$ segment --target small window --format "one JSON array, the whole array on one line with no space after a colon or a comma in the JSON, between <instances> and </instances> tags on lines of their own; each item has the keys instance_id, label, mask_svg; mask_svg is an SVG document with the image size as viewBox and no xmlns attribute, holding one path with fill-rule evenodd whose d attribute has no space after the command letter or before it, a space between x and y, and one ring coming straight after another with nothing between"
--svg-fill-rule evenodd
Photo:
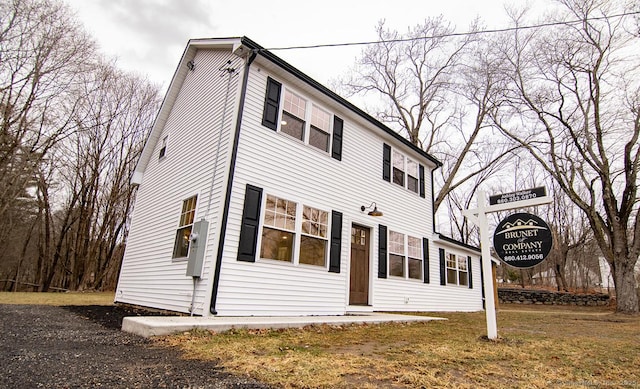
<instances>
[{"instance_id":1,"label":"small window","mask_svg":"<svg viewBox=\"0 0 640 389\"><path fill-rule=\"evenodd\" d=\"M389 235L389 273L391 276L404 277L405 275L405 259L404 234L398 233L390 230Z\"/></svg>"},{"instance_id":2,"label":"small window","mask_svg":"<svg viewBox=\"0 0 640 389\"><path fill-rule=\"evenodd\" d=\"M285 133L297 139L304 141L305 117L307 103L306 100L286 89L281 123L281 132Z\"/></svg>"},{"instance_id":3,"label":"small window","mask_svg":"<svg viewBox=\"0 0 640 389\"><path fill-rule=\"evenodd\" d=\"M261 258L292 262L293 258L293 250L295 235L296 213L297 204L294 202L268 195L266 202L264 218L264 225L262 233L261 254Z\"/></svg>"},{"instance_id":4,"label":"small window","mask_svg":"<svg viewBox=\"0 0 640 389\"><path fill-rule=\"evenodd\" d=\"M451 253L447 257L446 263L447 271L447 283L455 285L468 286L468 275L467 258L463 256L459 256Z\"/></svg>"},{"instance_id":5,"label":"small window","mask_svg":"<svg viewBox=\"0 0 640 389\"><path fill-rule=\"evenodd\" d=\"M320 210L307 206L303 206L302 219L302 228L300 242L300 250L299 263L320 266L326 266L326 259L328 236L328 212Z\"/></svg>"},{"instance_id":6,"label":"small window","mask_svg":"<svg viewBox=\"0 0 640 389\"><path fill-rule=\"evenodd\" d=\"M162 139L161 144L161 148L159 154L159 159L161 159L166 156L167 142L167 136L166 136Z\"/></svg>"},{"instance_id":7,"label":"small window","mask_svg":"<svg viewBox=\"0 0 640 389\"><path fill-rule=\"evenodd\" d=\"M188 256L190 241L190 237L192 230L196 207L197 197L196 195L183 201L182 211L180 216L179 225L176 234L172 258L182 258Z\"/></svg>"},{"instance_id":8,"label":"small window","mask_svg":"<svg viewBox=\"0 0 640 389\"><path fill-rule=\"evenodd\" d=\"M393 181L394 183L404 187L405 185L405 158L403 154L399 153L394 150L393 153Z\"/></svg>"}]
</instances>

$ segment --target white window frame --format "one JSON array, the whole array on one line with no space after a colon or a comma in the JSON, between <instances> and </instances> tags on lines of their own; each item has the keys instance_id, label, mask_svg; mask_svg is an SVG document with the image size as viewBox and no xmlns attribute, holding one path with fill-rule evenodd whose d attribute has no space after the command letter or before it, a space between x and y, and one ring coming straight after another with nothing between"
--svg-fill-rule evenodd
<instances>
[{"instance_id":1,"label":"white window frame","mask_svg":"<svg viewBox=\"0 0 640 389\"><path fill-rule=\"evenodd\" d=\"M462 255L451 252L445 252L446 281L447 285L454 285L468 287L469 285L469 275L468 260L467 256ZM462 284L460 282L460 273L466 273L466 283ZM455 273L455 280L450 280L449 270ZM452 262L454 262L455 266L452 266Z\"/></svg>"},{"instance_id":2,"label":"white window frame","mask_svg":"<svg viewBox=\"0 0 640 389\"><path fill-rule=\"evenodd\" d=\"M162 160L166 158L167 145L168 141L168 135L165 135L161 140L161 147L159 151L158 158L160 160Z\"/></svg>"},{"instance_id":3,"label":"white window frame","mask_svg":"<svg viewBox=\"0 0 640 389\"><path fill-rule=\"evenodd\" d=\"M391 163L390 182L393 184L401 187L412 193L420 195L420 163L416 160L407 156L405 153L398 151L395 147L391 147ZM402 185L395 182L395 172L396 166L395 162L396 160L396 156L402 157L403 163L402 162L403 181ZM416 190L409 189L409 181L410 177L417 179ZM414 177L409 171L409 167L410 163L415 164L417 170ZM424 185L424 181L422 184Z\"/></svg>"},{"instance_id":4,"label":"white window frame","mask_svg":"<svg viewBox=\"0 0 640 389\"><path fill-rule=\"evenodd\" d=\"M291 266L302 267L308 269L317 269L325 271L329 269L329 265L331 226L331 211L325 208L303 200L297 199L293 196L283 195L279 194L275 191L265 191L262 201L258 242L258 261L266 263L279 264L287 266ZM292 260L288 261L266 258L262 258L262 248L263 232L265 227L285 231L293 234ZM294 230L284 229L269 225L265 223L265 217L267 210L266 204L268 196L273 196L279 199L285 200L296 204L295 226ZM324 265L305 264L300 262L301 240L302 236L306 236L324 240L325 244ZM321 237L303 232L304 212L304 207L311 208L326 213L327 217L326 222L325 237Z\"/></svg>"},{"instance_id":5,"label":"white window frame","mask_svg":"<svg viewBox=\"0 0 640 389\"><path fill-rule=\"evenodd\" d=\"M198 194L195 194L182 200L181 203L180 214L178 220L178 224L175 230L173 250L172 251L172 260L183 260L188 258L191 247L190 240L187 244L187 253L183 256L176 256L177 246L180 231L183 230L189 229L189 235L192 233L193 225L196 219L195 217L197 213L198 201ZM195 203L193 209L188 210L187 212L183 212L186 202L194 199ZM187 215L192 212L193 214L190 223L183 223L183 216L188 217Z\"/></svg>"},{"instance_id":6,"label":"white window frame","mask_svg":"<svg viewBox=\"0 0 640 389\"><path fill-rule=\"evenodd\" d=\"M388 261L387 266L390 277L418 281L424 281L424 262L422 242L422 238L418 237L414 235L392 230L390 229L388 233ZM403 258L403 272L402 276L391 274L391 255L402 256ZM414 278L409 275L409 260L418 260L420 263L420 278ZM396 243L392 244L392 238L391 240L392 233L394 234L403 235L403 240L401 250L395 249ZM410 238L414 239L418 242L417 246L413 247L414 250L410 247L409 242ZM419 254L416 256L411 254Z\"/></svg>"},{"instance_id":7,"label":"white window frame","mask_svg":"<svg viewBox=\"0 0 640 389\"><path fill-rule=\"evenodd\" d=\"M331 154L331 146L333 138L333 119L335 115L332 111L327 109L313 100L293 89L283 85L283 91L281 101L279 105L279 116L277 131L288 137L303 143L313 149L324 154L329 155ZM287 93L293 94L306 102L305 113L303 118L296 117L304 121L303 134L302 139L299 139L282 131L283 120L283 115L286 110L284 109ZM319 148L309 142L312 126L328 134L327 146L325 150ZM312 123L314 107L327 114L329 118L328 121L328 127L326 130L317 126Z\"/></svg>"}]
</instances>

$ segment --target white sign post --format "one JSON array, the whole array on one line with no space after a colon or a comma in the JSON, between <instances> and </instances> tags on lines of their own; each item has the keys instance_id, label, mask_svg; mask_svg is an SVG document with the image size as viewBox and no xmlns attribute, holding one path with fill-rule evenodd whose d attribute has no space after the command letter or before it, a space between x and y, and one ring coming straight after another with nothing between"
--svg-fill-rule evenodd
<instances>
[{"instance_id":1,"label":"white sign post","mask_svg":"<svg viewBox=\"0 0 640 389\"><path fill-rule=\"evenodd\" d=\"M489 213L521 208L536 206L550 203L554 200L548 196L519 196L505 197L506 201L497 204L487 205L486 195L484 191L478 191L477 208L462 211L463 215L473 223L479 227L480 235L481 256L484 260L482 262L482 270L484 274L483 286L485 298L485 305L487 328L487 337L490 339L498 339L494 295L491 257L490 253L491 237L489 230L487 215ZM521 200L518 199L523 197L527 199ZM514 201L509 201L512 197Z\"/></svg>"}]
</instances>

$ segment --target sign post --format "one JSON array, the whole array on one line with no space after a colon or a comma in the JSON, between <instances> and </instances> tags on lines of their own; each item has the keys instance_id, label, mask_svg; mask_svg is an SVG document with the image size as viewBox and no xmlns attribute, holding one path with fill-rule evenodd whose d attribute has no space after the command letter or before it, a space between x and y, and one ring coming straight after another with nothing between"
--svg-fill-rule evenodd
<instances>
[{"instance_id":1,"label":"sign post","mask_svg":"<svg viewBox=\"0 0 640 389\"><path fill-rule=\"evenodd\" d=\"M482 264L482 270L485 275L483 285L485 297L485 307L487 327L487 337L490 339L497 339L497 325L493 287L492 264L490 251L491 239L487 216L488 213L535 206L551 203L552 199L546 195L546 188L536 188L532 189L495 196L491 196L490 205L487 205L486 195L484 191L479 191L477 201L477 208L464 210L463 215L480 228L480 238L481 254L483 259Z\"/></svg>"}]
</instances>

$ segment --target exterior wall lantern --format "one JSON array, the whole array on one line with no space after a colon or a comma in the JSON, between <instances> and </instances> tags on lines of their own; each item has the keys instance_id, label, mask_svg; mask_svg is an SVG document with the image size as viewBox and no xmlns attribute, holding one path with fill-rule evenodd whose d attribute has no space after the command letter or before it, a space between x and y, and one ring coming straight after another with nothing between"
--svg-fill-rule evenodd
<instances>
[{"instance_id":1,"label":"exterior wall lantern","mask_svg":"<svg viewBox=\"0 0 640 389\"><path fill-rule=\"evenodd\" d=\"M361 207L361 211L363 212L367 209L373 209L367 213L369 214L367 215L377 217L379 216L383 216L383 213L377 209L377 205L376 202L372 202L368 207L362 206Z\"/></svg>"}]
</instances>

